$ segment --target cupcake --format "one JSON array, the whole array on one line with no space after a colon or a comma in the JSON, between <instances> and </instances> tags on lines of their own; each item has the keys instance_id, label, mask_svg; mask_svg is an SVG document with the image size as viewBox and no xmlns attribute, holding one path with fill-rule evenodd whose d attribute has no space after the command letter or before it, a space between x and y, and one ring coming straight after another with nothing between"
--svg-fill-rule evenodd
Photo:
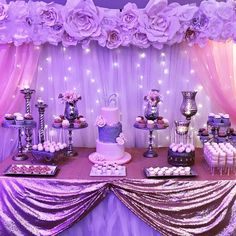
<instances>
[{"instance_id":1,"label":"cupcake","mask_svg":"<svg viewBox=\"0 0 236 236\"><path fill-rule=\"evenodd\" d=\"M62 120L60 116L56 116L54 119L53 124L54 127L58 128L62 126Z\"/></svg>"},{"instance_id":2,"label":"cupcake","mask_svg":"<svg viewBox=\"0 0 236 236\"><path fill-rule=\"evenodd\" d=\"M169 125L169 121L165 118L163 118L164 126L164 127L168 127Z\"/></svg>"},{"instance_id":3,"label":"cupcake","mask_svg":"<svg viewBox=\"0 0 236 236\"><path fill-rule=\"evenodd\" d=\"M206 131L206 129L204 128L200 128L198 131L198 135L201 136L202 132Z\"/></svg>"},{"instance_id":4,"label":"cupcake","mask_svg":"<svg viewBox=\"0 0 236 236\"><path fill-rule=\"evenodd\" d=\"M8 124L14 124L15 123L14 118L15 117L11 114L5 114L4 119L5 117L5 122Z\"/></svg>"},{"instance_id":5,"label":"cupcake","mask_svg":"<svg viewBox=\"0 0 236 236\"><path fill-rule=\"evenodd\" d=\"M216 125L217 124L221 123L221 116L219 115L215 115L213 121Z\"/></svg>"},{"instance_id":6,"label":"cupcake","mask_svg":"<svg viewBox=\"0 0 236 236\"><path fill-rule=\"evenodd\" d=\"M16 116L15 117L15 121L16 125L24 125L24 117L22 115L18 115Z\"/></svg>"},{"instance_id":7,"label":"cupcake","mask_svg":"<svg viewBox=\"0 0 236 236\"><path fill-rule=\"evenodd\" d=\"M207 142L209 139L209 134L207 130L206 130L202 132L200 138L202 142Z\"/></svg>"},{"instance_id":8,"label":"cupcake","mask_svg":"<svg viewBox=\"0 0 236 236\"><path fill-rule=\"evenodd\" d=\"M226 142L227 134L226 132L222 131L221 130L218 134L217 141L220 143Z\"/></svg>"},{"instance_id":9,"label":"cupcake","mask_svg":"<svg viewBox=\"0 0 236 236\"><path fill-rule=\"evenodd\" d=\"M164 128L165 127L165 123L163 119L157 119L156 123L156 127L160 129Z\"/></svg>"},{"instance_id":10,"label":"cupcake","mask_svg":"<svg viewBox=\"0 0 236 236\"><path fill-rule=\"evenodd\" d=\"M215 114L213 113L209 113L208 118L208 122L210 123L214 122L214 120Z\"/></svg>"},{"instance_id":11,"label":"cupcake","mask_svg":"<svg viewBox=\"0 0 236 236\"><path fill-rule=\"evenodd\" d=\"M229 114L223 114L221 118L222 118L222 121L225 125L230 126L231 124L229 116Z\"/></svg>"},{"instance_id":12,"label":"cupcake","mask_svg":"<svg viewBox=\"0 0 236 236\"><path fill-rule=\"evenodd\" d=\"M24 116L25 122L25 124L29 124L29 125L33 123L33 118L31 114L30 113L26 113Z\"/></svg>"},{"instance_id":13,"label":"cupcake","mask_svg":"<svg viewBox=\"0 0 236 236\"><path fill-rule=\"evenodd\" d=\"M81 125L82 127L86 125L86 120L83 116L79 116L78 119L80 123L80 127Z\"/></svg>"},{"instance_id":14,"label":"cupcake","mask_svg":"<svg viewBox=\"0 0 236 236\"><path fill-rule=\"evenodd\" d=\"M143 116L139 116L135 118L137 119L136 120L135 125L140 128L145 128L146 126L146 122Z\"/></svg>"},{"instance_id":15,"label":"cupcake","mask_svg":"<svg viewBox=\"0 0 236 236\"><path fill-rule=\"evenodd\" d=\"M63 120L62 123L62 127L65 128L69 128L70 124L71 123L67 120Z\"/></svg>"},{"instance_id":16,"label":"cupcake","mask_svg":"<svg viewBox=\"0 0 236 236\"><path fill-rule=\"evenodd\" d=\"M236 131L232 132L234 133L231 133L231 140L234 142L236 142Z\"/></svg>"},{"instance_id":17,"label":"cupcake","mask_svg":"<svg viewBox=\"0 0 236 236\"><path fill-rule=\"evenodd\" d=\"M152 120L147 120L147 128L152 129L154 128L154 121Z\"/></svg>"},{"instance_id":18,"label":"cupcake","mask_svg":"<svg viewBox=\"0 0 236 236\"><path fill-rule=\"evenodd\" d=\"M81 122L77 117L74 121L73 126L74 124L74 128L80 128L81 124Z\"/></svg>"}]
</instances>

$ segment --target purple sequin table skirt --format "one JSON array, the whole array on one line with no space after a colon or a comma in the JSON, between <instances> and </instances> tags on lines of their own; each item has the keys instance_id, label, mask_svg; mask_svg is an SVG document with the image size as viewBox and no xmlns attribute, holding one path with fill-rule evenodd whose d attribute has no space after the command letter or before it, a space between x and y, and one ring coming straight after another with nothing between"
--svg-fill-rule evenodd
<instances>
[{"instance_id":1,"label":"purple sequin table skirt","mask_svg":"<svg viewBox=\"0 0 236 236\"><path fill-rule=\"evenodd\" d=\"M188 179L171 179L155 180L145 179L143 168L151 166L167 166L167 148L159 149L159 158L148 159L142 156L143 150L132 149L128 150L134 158L127 165L127 178L111 178L88 177L92 165L87 158L95 149L78 149L79 156L67 159L58 164L61 170L56 177L46 178L0 177L0 235L55 235L65 230L84 217L111 192L131 211L146 223L164 235L236 235L236 186L235 175L211 176L208 168L203 159L201 150L196 150L196 160L195 169L198 174L198 178ZM3 175L4 171L13 161L8 157L0 166L0 174ZM29 163L29 159L23 163Z\"/></svg>"}]
</instances>

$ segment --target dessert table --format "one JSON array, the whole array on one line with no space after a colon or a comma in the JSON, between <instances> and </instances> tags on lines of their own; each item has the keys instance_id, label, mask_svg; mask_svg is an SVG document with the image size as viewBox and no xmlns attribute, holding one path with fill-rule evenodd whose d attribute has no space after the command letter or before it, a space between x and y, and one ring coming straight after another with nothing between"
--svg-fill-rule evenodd
<instances>
[{"instance_id":1,"label":"dessert table","mask_svg":"<svg viewBox=\"0 0 236 236\"><path fill-rule=\"evenodd\" d=\"M167 166L167 148L159 148L157 158L145 158L142 154L145 149L126 149L132 156L132 161L126 164L127 172L127 177L90 177L89 174L92 166L87 157L95 149L85 148L79 148L79 156L66 158L57 163L60 170L56 176L47 178L35 177L4 177L4 172L11 163L31 163L30 159L25 161L17 162L8 157L0 165L0 206L3 210L0 214L0 235L55 235L61 233L65 235L73 235L72 229L83 232L83 223L88 230L94 227L100 227L100 231L93 235L117 235L125 235L116 229L126 221L127 231L131 235L130 227L138 233L144 234L143 229L150 235L235 235L236 231L236 187L235 174L225 175L211 175L208 167L203 158L201 149L196 149L196 161L194 168L198 176L193 178L153 179L146 179L143 168L153 166ZM114 227L104 224L103 218L109 220ZM95 225L103 221L103 227ZM102 207L106 209L105 213Z\"/></svg>"}]
</instances>

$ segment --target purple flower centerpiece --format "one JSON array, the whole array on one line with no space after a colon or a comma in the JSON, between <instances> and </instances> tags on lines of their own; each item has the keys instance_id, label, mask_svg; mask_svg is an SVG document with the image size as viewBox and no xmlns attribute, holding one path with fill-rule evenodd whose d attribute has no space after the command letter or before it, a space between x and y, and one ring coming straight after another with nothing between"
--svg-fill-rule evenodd
<instances>
[{"instance_id":1,"label":"purple flower centerpiece","mask_svg":"<svg viewBox=\"0 0 236 236\"><path fill-rule=\"evenodd\" d=\"M161 100L161 96L160 95L159 90L155 89L151 89L148 94L148 95L145 96L144 99L147 103L144 114L147 119L150 120L156 120L158 118L159 114L159 109L158 104Z\"/></svg>"},{"instance_id":2,"label":"purple flower centerpiece","mask_svg":"<svg viewBox=\"0 0 236 236\"><path fill-rule=\"evenodd\" d=\"M78 110L76 104L78 100L81 100L81 96L76 93L72 91L66 91L65 93L61 94L60 93L58 98L62 100L61 101L66 103L65 110L64 114L66 118L67 119L69 120L71 127L73 122L78 116Z\"/></svg>"}]
</instances>

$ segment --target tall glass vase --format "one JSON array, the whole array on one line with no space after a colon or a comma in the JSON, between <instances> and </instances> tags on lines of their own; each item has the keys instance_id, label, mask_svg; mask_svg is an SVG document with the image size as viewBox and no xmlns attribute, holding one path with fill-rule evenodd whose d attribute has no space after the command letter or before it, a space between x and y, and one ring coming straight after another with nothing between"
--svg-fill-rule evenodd
<instances>
[{"instance_id":1,"label":"tall glass vase","mask_svg":"<svg viewBox=\"0 0 236 236\"><path fill-rule=\"evenodd\" d=\"M180 109L181 113L185 116L187 120L190 120L192 116L194 116L197 112L197 105L195 99L195 97L197 93L197 91L182 91L183 99Z\"/></svg>"},{"instance_id":2,"label":"tall glass vase","mask_svg":"<svg viewBox=\"0 0 236 236\"><path fill-rule=\"evenodd\" d=\"M73 122L78 116L77 101L73 101L75 102L66 102L64 115L67 120L69 120L70 124L73 123Z\"/></svg>"},{"instance_id":3,"label":"tall glass vase","mask_svg":"<svg viewBox=\"0 0 236 236\"><path fill-rule=\"evenodd\" d=\"M158 104L153 105L149 103L147 103L144 113L144 114L146 118L146 119L150 120L154 120L153 121L157 119L159 115L159 109Z\"/></svg>"}]
</instances>

